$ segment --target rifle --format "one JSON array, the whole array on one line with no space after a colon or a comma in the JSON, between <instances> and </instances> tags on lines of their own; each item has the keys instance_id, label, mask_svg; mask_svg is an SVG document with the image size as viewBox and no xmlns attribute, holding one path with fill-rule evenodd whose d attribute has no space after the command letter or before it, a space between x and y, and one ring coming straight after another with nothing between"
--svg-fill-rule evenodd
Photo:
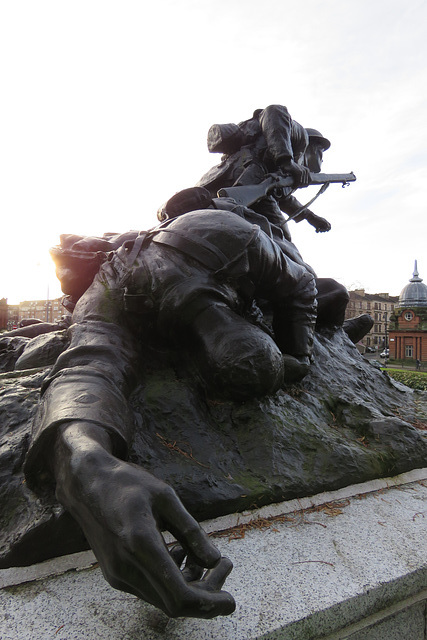
<instances>
[{"instance_id":1,"label":"rifle","mask_svg":"<svg viewBox=\"0 0 427 640\"><path fill-rule=\"evenodd\" d=\"M224 197L233 198L238 204L249 207L265 197L271 195L275 196L278 199L290 194L294 189L294 179L290 176L286 176L278 174L269 174L267 178L258 184L250 185L236 186L221 188L218 192L218 197ZM352 172L348 174L337 174L311 173L310 185L324 185L322 193L330 183L342 183L343 187L356 180L356 175Z\"/></svg>"}]
</instances>

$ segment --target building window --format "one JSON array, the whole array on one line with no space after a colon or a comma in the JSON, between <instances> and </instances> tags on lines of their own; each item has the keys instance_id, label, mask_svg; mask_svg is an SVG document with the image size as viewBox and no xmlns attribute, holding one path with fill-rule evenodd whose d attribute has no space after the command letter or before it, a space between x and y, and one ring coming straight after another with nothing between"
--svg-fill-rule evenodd
<instances>
[{"instance_id":1,"label":"building window","mask_svg":"<svg viewBox=\"0 0 427 640\"><path fill-rule=\"evenodd\" d=\"M413 313L410 311L406 311L404 315L405 320L410 321L413 319Z\"/></svg>"},{"instance_id":2,"label":"building window","mask_svg":"<svg viewBox=\"0 0 427 640\"><path fill-rule=\"evenodd\" d=\"M405 348L405 358L413 358L413 345L406 345Z\"/></svg>"}]
</instances>

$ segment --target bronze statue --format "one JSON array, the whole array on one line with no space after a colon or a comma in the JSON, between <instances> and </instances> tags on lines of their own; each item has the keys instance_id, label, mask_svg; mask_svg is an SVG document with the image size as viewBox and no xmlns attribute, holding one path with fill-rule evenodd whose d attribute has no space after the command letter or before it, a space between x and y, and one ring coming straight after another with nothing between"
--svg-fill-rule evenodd
<instances>
[{"instance_id":1,"label":"bronze statue","mask_svg":"<svg viewBox=\"0 0 427 640\"><path fill-rule=\"evenodd\" d=\"M298 380L308 371L316 309L314 276L283 253L271 235L231 212L218 210L190 212L129 241L108 255L87 291L79 298L74 311L70 347L60 355L45 383L32 443L25 466L29 485L35 487L54 481L58 498L80 524L110 583L145 599L171 615L209 617L228 614L235 608L231 595L220 590L232 564L221 556L170 488L140 468L124 461L134 425L126 401L134 382L141 342L149 340L168 344L171 349L185 347L209 393L243 399L276 392L285 382ZM255 298L261 294L274 308L274 338L253 322L250 311ZM185 550L169 553L158 529L164 526L172 532ZM178 569L184 554L189 558L183 570Z\"/></svg>"},{"instance_id":2,"label":"bronze statue","mask_svg":"<svg viewBox=\"0 0 427 640\"><path fill-rule=\"evenodd\" d=\"M208 132L208 148L211 153L222 152L221 163L210 170L201 178L194 189L187 189L174 195L157 213L160 221L194 209L207 207L232 210L246 219L262 226L261 219L253 214L263 215L271 224L275 240L287 255L316 276L312 267L305 263L298 249L292 242L288 224L289 219L297 223L305 220L319 232L328 232L331 228L330 223L312 212L307 205L302 205L292 194L298 188L314 184L324 184L316 197L322 193L330 182L340 182L344 185L355 180L354 174L320 174L324 153L332 144L318 130L304 127L292 119L286 107L279 105L271 105L266 108L256 110L251 118L239 124L213 125ZM353 342L359 341L373 326L373 319L365 314L350 321L344 321L349 295L345 287L332 278L316 278L317 298L317 309L316 330L330 332L342 327ZM282 211L289 215L286 221Z\"/></svg>"},{"instance_id":3,"label":"bronze statue","mask_svg":"<svg viewBox=\"0 0 427 640\"><path fill-rule=\"evenodd\" d=\"M152 231L94 238L62 236L62 246L52 251L69 308L73 313L69 347L61 354L43 384L41 401L25 466L28 485L36 490L52 485L58 498L80 525L111 585L136 595L172 616L212 617L231 614L235 605L232 596L221 588L233 565L217 549L185 508L171 487L126 459L135 426L128 402L147 344L182 354L207 394L241 401L274 393L285 385L301 381L310 368L315 323L324 320L327 327L341 326L349 294L335 282L318 280L292 243L280 208L292 214L297 221L305 219L319 231L328 231L331 225L300 205L291 194L295 187L308 185L312 171L319 171L323 150L329 146L328 140L292 121L285 107L273 106L255 113L252 119L232 130L222 167L205 176L198 187L185 193L177 215L169 202L167 219ZM292 177L293 185L279 196L267 194L248 209L229 198L216 197L216 190L229 186L259 184L268 172L277 170ZM165 527L180 543L169 551L160 532ZM271 324L265 322L259 308L265 306L271 316ZM226 137L219 130L220 146Z\"/></svg>"},{"instance_id":4,"label":"bronze statue","mask_svg":"<svg viewBox=\"0 0 427 640\"><path fill-rule=\"evenodd\" d=\"M295 222L306 220L319 232L329 231L331 227L328 221L317 216L307 208L302 209L302 205L291 194L295 188L308 186L310 182L310 172L316 173L320 171L324 151L330 147L330 142L314 129L306 129L291 117L286 107L281 105L271 105L264 109L257 109L251 118L235 126L240 134L234 138L231 147L227 135L222 134L222 125L213 125L208 133L208 149L212 152L224 152L221 163L205 174L196 185L208 189L214 198L223 187L259 184L264 180L266 175L278 171L293 178L294 186L278 200L270 195L256 204L255 210L283 229L286 239L292 239L281 212L282 211L292 216Z\"/></svg>"}]
</instances>

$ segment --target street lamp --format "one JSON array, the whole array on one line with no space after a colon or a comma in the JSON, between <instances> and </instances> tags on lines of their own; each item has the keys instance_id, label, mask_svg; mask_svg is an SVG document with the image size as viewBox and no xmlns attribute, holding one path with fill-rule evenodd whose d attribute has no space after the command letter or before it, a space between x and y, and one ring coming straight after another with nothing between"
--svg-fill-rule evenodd
<instances>
[{"instance_id":1,"label":"street lamp","mask_svg":"<svg viewBox=\"0 0 427 640\"><path fill-rule=\"evenodd\" d=\"M388 346L388 337L387 330L388 332L387 319L387 311L383 314L383 318L385 322L385 327L384 346L384 350L387 350Z\"/></svg>"}]
</instances>

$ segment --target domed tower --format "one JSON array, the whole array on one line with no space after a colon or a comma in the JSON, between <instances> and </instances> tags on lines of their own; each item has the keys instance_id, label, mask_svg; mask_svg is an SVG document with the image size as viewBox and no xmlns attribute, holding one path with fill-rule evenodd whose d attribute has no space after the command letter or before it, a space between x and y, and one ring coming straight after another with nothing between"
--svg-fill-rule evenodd
<instances>
[{"instance_id":1,"label":"domed tower","mask_svg":"<svg viewBox=\"0 0 427 640\"><path fill-rule=\"evenodd\" d=\"M413 276L402 290L399 297L399 301L395 308L390 324L390 357L394 359L427 362L427 286L419 275L416 260Z\"/></svg>"},{"instance_id":2,"label":"domed tower","mask_svg":"<svg viewBox=\"0 0 427 640\"><path fill-rule=\"evenodd\" d=\"M403 288L400 294L398 306L399 308L410 307L410 308L417 307L427 307L427 285L423 283L423 279L419 277L417 266L417 261L415 261L415 265L413 275L408 284Z\"/></svg>"}]
</instances>

